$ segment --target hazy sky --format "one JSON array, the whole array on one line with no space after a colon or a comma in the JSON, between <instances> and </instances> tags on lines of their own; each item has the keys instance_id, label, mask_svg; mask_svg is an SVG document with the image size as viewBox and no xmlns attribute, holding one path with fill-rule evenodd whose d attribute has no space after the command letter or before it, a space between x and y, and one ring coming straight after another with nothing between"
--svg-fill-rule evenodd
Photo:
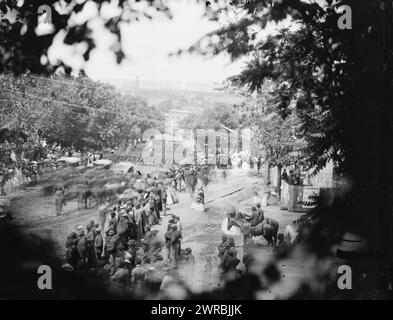
<instances>
[{"instance_id":1,"label":"hazy sky","mask_svg":"<svg viewBox=\"0 0 393 320\"><path fill-rule=\"evenodd\" d=\"M239 72L242 63L238 62L231 64L229 57L224 55L209 59L196 55L186 54L180 57L168 57L168 54L182 48L188 48L208 32L215 30L219 27L219 22L213 22L201 17L205 9L204 4L199 4L191 0L173 0L168 2L174 16L171 20L161 16L151 20L145 20L126 25L122 28L123 48L127 58L120 66L115 63L114 56L110 53L109 48L112 43L112 37L104 32L100 22L96 21L92 22L94 26L94 36L97 42L98 48L93 51L89 61L85 67L87 74L94 79L135 79L137 75L142 82L147 81L191 82L206 83L221 82L226 78ZM66 48L61 43L61 37L59 37L49 55L51 59L59 57L77 67L83 67L83 61L75 58L73 53L84 51L83 47ZM84 16L95 15L95 8L91 7Z\"/></svg>"},{"instance_id":2,"label":"hazy sky","mask_svg":"<svg viewBox=\"0 0 393 320\"><path fill-rule=\"evenodd\" d=\"M54 44L49 52L49 58L53 63L58 58L71 65L76 69L84 68L88 75L96 80L123 79L135 80L138 75L142 84L145 81L200 83L210 84L221 82L230 76L237 74L242 68L244 62L239 61L231 63L229 56L224 54L210 59L197 55L184 54L183 56L168 57L169 53L188 48L207 33L218 29L225 19L224 15L221 22L212 22L202 16L206 9L204 2L197 4L195 0L167 0L173 15L173 19L168 19L163 16L157 16L152 20L145 19L141 21L123 25L121 29L122 33L122 43L126 58L121 65L117 65L113 53L109 51L115 37L104 29L102 19L97 18L97 9L95 3L87 3L83 12L74 17L74 22L78 24L90 19L89 24L93 31L93 36L96 40L97 48L93 50L86 65L81 56L86 49L83 45L67 46L63 43L64 34L59 33L54 40ZM114 15L119 8L115 5L107 5L102 13L108 18ZM269 23L262 34L264 36L278 29L276 24ZM289 26L290 20L288 19L279 25ZM146 2L140 3L136 6L147 7Z\"/></svg>"}]
</instances>

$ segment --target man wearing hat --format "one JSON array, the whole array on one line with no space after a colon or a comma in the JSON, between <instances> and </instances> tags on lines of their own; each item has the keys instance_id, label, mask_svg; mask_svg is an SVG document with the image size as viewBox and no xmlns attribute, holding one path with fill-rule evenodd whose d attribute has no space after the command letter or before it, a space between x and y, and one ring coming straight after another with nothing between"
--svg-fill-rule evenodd
<instances>
[{"instance_id":1,"label":"man wearing hat","mask_svg":"<svg viewBox=\"0 0 393 320\"><path fill-rule=\"evenodd\" d=\"M87 240L84 231L83 226L79 225L77 228L78 232L78 236L77 245L76 247L78 252L80 261L81 261L84 263L88 262L87 261Z\"/></svg>"},{"instance_id":2,"label":"man wearing hat","mask_svg":"<svg viewBox=\"0 0 393 320\"><path fill-rule=\"evenodd\" d=\"M167 197L168 197L166 190L166 188L162 182L160 182L159 185L159 187L161 191L161 197L162 205L163 215L166 216Z\"/></svg>"},{"instance_id":3,"label":"man wearing hat","mask_svg":"<svg viewBox=\"0 0 393 320\"><path fill-rule=\"evenodd\" d=\"M256 207L253 206L251 209L251 216L246 220L249 220L251 224L252 227L256 226L259 222L259 213Z\"/></svg>"},{"instance_id":4,"label":"man wearing hat","mask_svg":"<svg viewBox=\"0 0 393 320\"><path fill-rule=\"evenodd\" d=\"M136 206L135 214L134 214L136 226L138 231L137 238L141 238L143 235L143 210L140 203L139 202Z\"/></svg>"},{"instance_id":5,"label":"man wearing hat","mask_svg":"<svg viewBox=\"0 0 393 320\"><path fill-rule=\"evenodd\" d=\"M186 264L190 264L195 265L195 258L193 254L192 256L192 249L188 247L185 250L186 255L185 258L185 262Z\"/></svg>"},{"instance_id":6,"label":"man wearing hat","mask_svg":"<svg viewBox=\"0 0 393 320\"><path fill-rule=\"evenodd\" d=\"M258 224L263 222L264 218L264 212L261 207L261 203L259 201L256 205L256 206L258 213L259 219Z\"/></svg>"},{"instance_id":7,"label":"man wearing hat","mask_svg":"<svg viewBox=\"0 0 393 320\"><path fill-rule=\"evenodd\" d=\"M120 241L126 243L127 240L129 235L128 222L129 222L127 213L126 213L124 209L121 213L121 216L117 224L116 228L116 232L120 239Z\"/></svg>"},{"instance_id":8,"label":"man wearing hat","mask_svg":"<svg viewBox=\"0 0 393 320\"><path fill-rule=\"evenodd\" d=\"M183 238L182 229L183 231L182 223L180 222L180 218L179 216L175 216L174 223L175 221L175 225L180 234L180 237ZM181 242L179 242L179 255L181 251Z\"/></svg>"},{"instance_id":9,"label":"man wearing hat","mask_svg":"<svg viewBox=\"0 0 393 320\"><path fill-rule=\"evenodd\" d=\"M113 230L109 230L108 232L108 236L106 240L107 241L105 251L109 256L109 262L111 266L112 273L113 275L115 264L115 258L116 254L118 237L114 234Z\"/></svg>"},{"instance_id":10,"label":"man wearing hat","mask_svg":"<svg viewBox=\"0 0 393 320\"><path fill-rule=\"evenodd\" d=\"M232 237L228 237L228 243L230 247L230 249L234 251L235 255L236 256L237 256L237 252L235 246L235 242L233 238Z\"/></svg>"},{"instance_id":11,"label":"man wearing hat","mask_svg":"<svg viewBox=\"0 0 393 320\"><path fill-rule=\"evenodd\" d=\"M173 264L176 268L178 259L180 252L180 246L182 237L180 232L178 231L176 226L174 224L172 227L172 231L170 235L170 253L172 265Z\"/></svg>"},{"instance_id":12,"label":"man wearing hat","mask_svg":"<svg viewBox=\"0 0 393 320\"><path fill-rule=\"evenodd\" d=\"M146 247L146 251L149 251L150 247L151 237L152 239L153 234L151 230L151 226L149 225L147 225L145 229L145 235L142 241L142 242Z\"/></svg>"},{"instance_id":13,"label":"man wearing hat","mask_svg":"<svg viewBox=\"0 0 393 320\"><path fill-rule=\"evenodd\" d=\"M227 239L228 240L226 235L223 235L222 237L222 241L218 247L218 257L221 258L225 252L225 247L227 243Z\"/></svg>"},{"instance_id":14,"label":"man wearing hat","mask_svg":"<svg viewBox=\"0 0 393 320\"><path fill-rule=\"evenodd\" d=\"M76 248L78 239L77 236L76 232L71 232L71 234L67 237L66 246L66 259L67 263L71 265L75 268L77 264L79 257L79 255Z\"/></svg>"},{"instance_id":15,"label":"man wearing hat","mask_svg":"<svg viewBox=\"0 0 393 320\"><path fill-rule=\"evenodd\" d=\"M165 242L166 247L168 256L167 257L169 260L171 256L171 243L170 245L171 240L171 236L173 231L172 224L168 224L167 231L164 236Z\"/></svg>"},{"instance_id":16,"label":"man wearing hat","mask_svg":"<svg viewBox=\"0 0 393 320\"><path fill-rule=\"evenodd\" d=\"M103 238L101 232L101 228L96 228L96 235L94 243L94 247L96 256L96 259L100 259L102 255L103 251Z\"/></svg>"},{"instance_id":17,"label":"man wearing hat","mask_svg":"<svg viewBox=\"0 0 393 320\"><path fill-rule=\"evenodd\" d=\"M86 227L87 233L86 232L87 248L87 257L89 265L92 266L96 264L96 257L94 244L95 240L95 232L94 221L90 221L87 225Z\"/></svg>"},{"instance_id":18,"label":"man wearing hat","mask_svg":"<svg viewBox=\"0 0 393 320\"><path fill-rule=\"evenodd\" d=\"M115 231L116 229L116 225L117 227L118 220L116 216L116 212L114 211L115 209L110 213L111 215L111 219L109 221L109 229L111 229Z\"/></svg>"},{"instance_id":19,"label":"man wearing hat","mask_svg":"<svg viewBox=\"0 0 393 320\"><path fill-rule=\"evenodd\" d=\"M57 216L61 215L62 209L65 204L64 190L61 187L57 186L56 189L56 191L53 198L54 198L54 200L56 211L56 216Z\"/></svg>"},{"instance_id":20,"label":"man wearing hat","mask_svg":"<svg viewBox=\"0 0 393 320\"><path fill-rule=\"evenodd\" d=\"M227 249L227 254L225 258L222 262L222 268L224 272L225 273L232 272L236 272L236 268L240 262L240 261L241 260L237 259L235 251L233 249L229 249L228 251Z\"/></svg>"},{"instance_id":21,"label":"man wearing hat","mask_svg":"<svg viewBox=\"0 0 393 320\"><path fill-rule=\"evenodd\" d=\"M222 254L220 257L220 262L219 266L222 270L223 268L223 264L228 256L228 253L230 249L230 244L229 246L228 240L225 244L224 242Z\"/></svg>"}]
</instances>

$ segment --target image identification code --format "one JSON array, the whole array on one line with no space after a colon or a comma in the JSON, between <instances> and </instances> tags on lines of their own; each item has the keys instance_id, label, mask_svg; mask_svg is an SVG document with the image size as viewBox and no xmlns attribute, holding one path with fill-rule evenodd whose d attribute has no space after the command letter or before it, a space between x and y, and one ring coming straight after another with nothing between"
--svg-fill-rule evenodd
<instances>
[{"instance_id":1,"label":"image identification code","mask_svg":"<svg viewBox=\"0 0 393 320\"><path fill-rule=\"evenodd\" d=\"M180 318L187 314L191 313L195 315L224 315L230 317L237 315L241 315L242 313L241 309L241 305L226 305L222 304L206 305L195 305L194 307L170 306L166 306L159 304L158 306L152 307L151 314L154 315L176 315Z\"/></svg>"}]
</instances>

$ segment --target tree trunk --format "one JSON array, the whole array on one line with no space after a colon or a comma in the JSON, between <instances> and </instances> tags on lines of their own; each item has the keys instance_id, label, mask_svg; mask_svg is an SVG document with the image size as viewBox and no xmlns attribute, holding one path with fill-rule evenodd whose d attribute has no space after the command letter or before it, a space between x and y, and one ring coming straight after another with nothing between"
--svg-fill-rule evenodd
<instances>
[{"instance_id":1,"label":"tree trunk","mask_svg":"<svg viewBox=\"0 0 393 320\"><path fill-rule=\"evenodd\" d=\"M282 166L280 163L277 167L277 184L276 191L278 195L278 200L281 200L281 176Z\"/></svg>"},{"instance_id":2,"label":"tree trunk","mask_svg":"<svg viewBox=\"0 0 393 320\"><path fill-rule=\"evenodd\" d=\"M269 185L271 183L270 168L270 164L268 161L266 168L266 172L265 185Z\"/></svg>"}]
</instances>

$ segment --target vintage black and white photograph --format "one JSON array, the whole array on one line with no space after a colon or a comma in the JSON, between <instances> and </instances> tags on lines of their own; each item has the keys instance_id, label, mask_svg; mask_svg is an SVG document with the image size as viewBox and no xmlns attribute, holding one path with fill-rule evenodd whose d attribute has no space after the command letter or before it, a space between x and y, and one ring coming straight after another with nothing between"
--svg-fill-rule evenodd
<instances>
[{"instance_id":1,"label":"vintage black and white photograph","mask_svg":"<svg viewBox=\"0 0 393 320\"><path fill-rule=\"evenodd\" d=\"M162 300L221 300L220 305L206 303L191 310L193 314L237 316L246 312L245 300L390 300L393 296L393 44L393 0L0 0L0 300L159 300L149 311L150 315L186 317L190 310L158 304Z\"/></svg>"}]
</instances>

